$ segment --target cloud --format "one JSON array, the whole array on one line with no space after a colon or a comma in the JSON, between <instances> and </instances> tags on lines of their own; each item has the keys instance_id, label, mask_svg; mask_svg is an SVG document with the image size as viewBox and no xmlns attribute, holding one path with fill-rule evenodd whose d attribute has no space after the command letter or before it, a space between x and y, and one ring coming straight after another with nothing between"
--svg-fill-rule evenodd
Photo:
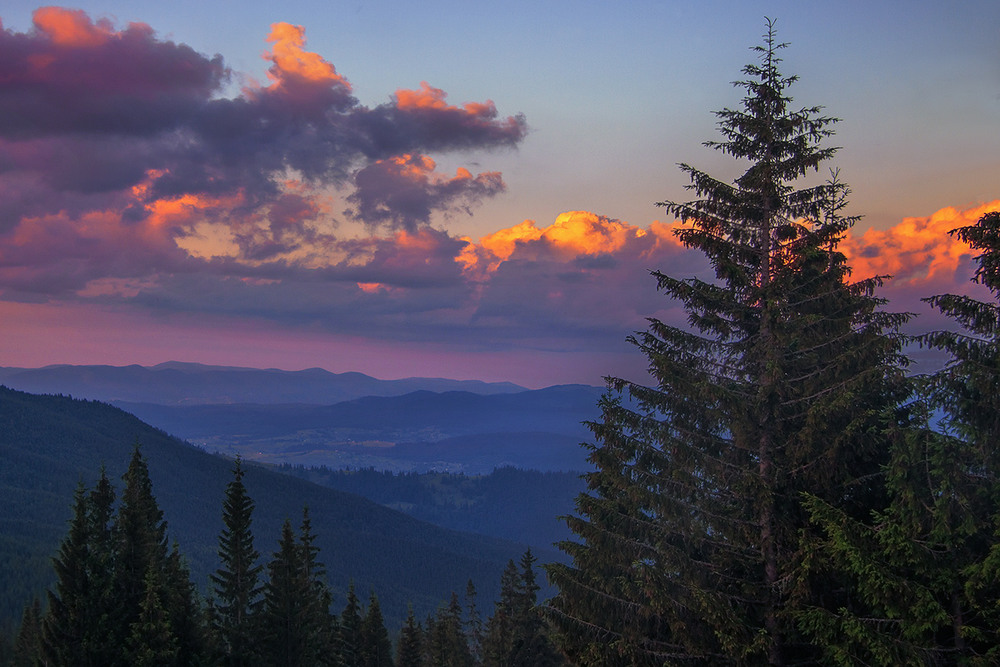
<instances>
[{"instance_id":1,"label":"cloud","mask_svg":"<svg viewBox=\"0 0 1000 667\"><path fill-rule=\"evenodd\" d=\"M1000 200L962 210L952 207L944 208L926 217L908 217L888 229L867 229L859 237L849 233L839 248L848 257L855 279L865 278L877 275L891 275L896 285L905 285L954 283L956 275L964 275L972 257L972 252L968 245L949 233L954 229L973 224L986 213L1000 210Z\"/></svg>"},{"instance_id":2,"label":"cloud","mask_svg":"<svg viewBox=\"0 0 1000 667\"><path fill-rule=\"evenodd\" d=\"M307 50L304 27L276 22L267 37L267 82L248 84L238 97L222 97L232 74L220 55L204 56L185 45L158 38L151 26L134 22L121 29L78 10L48 7L36 10L31 31L0 30L0 294L9 299L67 298L70 294L105 294L93 287L124 279L148 286L150 280L179 272L255 280L260 274L298 276L323 268L335 279L359 269L340 264L356 250L350 235L341 233L337 212L350 204L350 215L367 224L369 231L405 229L413 239L439 214L467 210L504 190L502 175L493 171L475 175L460 167L453 178L435 172L432 154L516 146L527 133L523 116L501 117L492 101L450 106L443 91L423 84L419 91L395 91L381 106L363 106L352 96L352 83L320 55ZM387 251L380 247L371 257L386 258Z\"/></svg>"},{"instance_id":3,"label":"cloud","mask_svg":"<svg viewBox=\"0 0 1000 667\"><path fill-rule=\"evenodd\" d=\"M374 109L362 105L351 95L351 83L320 55L306 51L304 28L284 23L274 24L268 37L273 47L267 52L269 85L250 85L235 99L219 97L231 74L220 56L207 57L182 44L160 40L149 26L138 22L116 31L107 20L93 21L82 12L52 7L36 10L32 32L0 31L0 174L25 176L60 199L73 192L114 193L136 185L150 169L163 172L155 185L158 196L245 191L261 202L281 195L281 181L289 169L311 179L341 184L366 164L405 153L515 146L527 132L523 116L500 118L492 102L455 107L400 104L396 95Z\"/></svg>"},{"instance_id":4,"label":"cloud","mask_svg":"<svg viewBox=\"0 0 1000 667\"><path fill-rule=\"evenodd\" d=\"M347 199L354 207L344 213L371 226L383 225L411 230L429 223L433 212L461 210L470 215L473 205L506 190L500 172L487 172L473 176L467 169L459 168L455 177L449 178L436 173L436 162L427 156L405 154L385 160L379 160L358 171L354 178L356 189Z\"/></svg>"}]
</instances>

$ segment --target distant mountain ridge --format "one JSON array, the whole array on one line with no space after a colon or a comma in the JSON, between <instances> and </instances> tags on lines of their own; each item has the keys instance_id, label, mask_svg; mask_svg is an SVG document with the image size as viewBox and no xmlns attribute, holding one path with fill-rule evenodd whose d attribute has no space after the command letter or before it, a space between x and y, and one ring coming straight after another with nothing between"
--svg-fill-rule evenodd
<instances>
[{"instance_id":1,"label":"distant mountain ridge","mask_svg":"<svg viewBox=\"0 0 1000 667\"><path fill-rule=\"evenodd\" d=\"M584 471L590 468L580 442L592 437L584 422L599 418L597 403L603 389L584 385L561 385L538 390L526 390L515 393L486 395L457 391L437 393L424 390L391 397L370 396L328 405L282 404L172 406L143 403L115 403L146 422L208 449L267 463L405 471L442 471L484 474L505 466L544 471Z\"/></svg>"},{"instance_id":2,"label":"distant mountain ridge","mask_svg":"<svg viewBox=\"0 0 1000 667\"><path fill-rule=\"evenodd\" d=\"M464 391L484 395L520 392L526 388L510 383L491 383L473 380L454 380L439 378L409 378L394 380L380 380L358 372L334 373L318 368L295 371L205 365L185 362L166 362L155 366L57 365L35 368L0 367L0 383L10 388L37 394L67 394L75 397L108 402L150 403L164 405L229 404L247 403L270 404L292 403L331 404L368 396L397 396L418 391Z\"/></svg>"}]
</instances>

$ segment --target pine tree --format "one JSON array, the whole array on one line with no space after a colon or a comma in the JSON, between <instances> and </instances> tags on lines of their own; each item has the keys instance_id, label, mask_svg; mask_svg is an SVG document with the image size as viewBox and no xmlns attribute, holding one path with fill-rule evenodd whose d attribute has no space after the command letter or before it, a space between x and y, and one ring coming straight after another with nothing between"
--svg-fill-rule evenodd
<instances>
[{"instance_id":1,"label":"pine tree","mask_svg":"<svg viewBox=\"0 0 1000 667\"><path fill-rule=\"evenodd\" d=\"M819 536L802 502L806 490L853 516L863 517L883 503L886 489L880 472L888 457L888 429L899 419L895 409L907 394L898 328L907 316L881 313L877 278L851 284L846 260L835 248L855 219L842 216L848 190L838 179L803 187L797 182L832 157L836 149L822 147L836 119L821 116L821 107L792 110L788 89L797 78L782 75L773 21L768 21L764 44L753 48L760 60L744 68L742 108L717 112L722 141L706 144L749 165L732 184L682 163L698 200L660 204L687 223L677 233L682 243L707 255L716 279L679 279L654 271L659 289L685 306L689 326L680 328L651 318L649 329L629 338L648 358L653 387L610 377L589 458L595 467L568 523L581 540L561 544L574 563L549 566L550 577L561 590L549 606L564 649L579 664L659 664L671 661L786 664L814 660L820 653L798 631L799 612L806 607L837 608L850 602L817 568L807 567Z\"/></svg>"},{"instance_id":2,"label":"pine tree","mask_svg":"<svg viewBox=\"0 0 1000 667\"><path fill-rule=\"evenodd\" d=\"M483 646L483 663L488 667L504 667L509 665L513 653L516 625L517 593L519 573L513 560L509 560L501 574L500 587L500 596L495 605L494 612L487 622Z\"/></svg>"},{"instance_id":3,"label":"pine tree","mask_svg":"<svg viewBox=\"0 0 1000 667\"><path fill-rule=\"evenodd\" d=\"M57 579L54 588L48 592L48 610L44 623L44 642L47 661L55 665L82 665L93 664L87 654L90 625L94 609L90 578L93 567L90 561L91 534L86 490L81 480L74 494L74 515L68 531L52 564Z\"/></svg>"},{"instance_id":4,"label":"pine tree","mask_svg":"<svg viewBox=\"0 0 1000 667\"><path fill-rule=\"evenodd\" d=\"M423 631L415 617L412 606L409 606L407 617L401 632L397 646L396 667L425 667Z\"/></svg>"},{"instance_id":5,"label":"pine tree","mask_svg":"<svg viewBox=\"0 0 1000 667\"><path fill-rule=\"evenodd\" d=\"M117 647L110 638L115 636L118 629L116 622L120 612L116 598L116 541L115 510L116 492L102 465L99 480L88 497L89 509L88 520L90 575L90 625L85 643L89 661L82 664L106 666L114 663L118 657Z\"/></svg>"},{"instance_id":6,"label":"pine tree","mask_svg":"<svg viewBox=\"0 0 1000 667\"><path fill-rule=\"evenodd\" d=\"M178 642L177 664L188 665L197 665L207 654L208 645L207 630L204 622L206 618L201 607L197 591L191 579L189 568L175 541L162 570L163 584L162 598L167 621Z\"/></svg>"},{"instance_id":7,"label":"pine tree","mask_svg":"<svg viewBox=\"0 0 1000 667\"><path fill-rule=\"evenodd\" d=\"M10 663L11 667L34 667L41 664L75 664L70 662L56 663L48 663L45 658L41 605L39 599L35 598L32 603L25 608L14 644L12 657Z\"/></svg>"},{"instance_id":8,"label":"pine tree","mask_svg":"<svg viewBox=\"0 0 1000 667\"><path fill-rule=\"evenodd\" d=\"M233 468L233 480L227 485L223 508L223 529L219 536L218 556L221 566L211 577L215 594L213 624L220 641L226 664L236 667L248 667L255 663L257 638L253 618L259 609L262 589L259 579L262 566L257 562L261 554L254 548L254 537L252 531L252 514L255 507L244 486L241 462L238 457Z\"/></svg>"},{"instance_id":9,"label":"pine tree","mask_svg":"<svg viewBox=\"0 0 1000 667\"><path fill-rule=\"evenodd\" d=\"M443 667L471 667L473 660L462 625L462 607L457 594L453 592L448 604L440 607L433 624L428 634L432 665Z\"/></svg>"},{"instance_id":10,"label":"pine tree","mask_svg":"<svg viewBox=\"0 0 1000 667\"><path fill-rule=\"evenodd\" d=\"M307 634L301 624L303 616L304 591L302 575L301 552L292 529L290 520L286 519L283 525L278 549L268 564L269 579L264 588L264 603L262 620L265 663L272 665L287 667L306 665L307 645Z\"/></svg>"},{"instance_id":11,"label":"pine tree","mask_svg":"<svg viewBox=\"0 0 1000 667\"><path fill-rule=\"evenodd\" d=\"M349 586L345 606L340 616L340 653L342 662L347 665L359 665L362 641L361 632L362 619L360 602L356 594L353 582Z\"/></svg>"},{"instance_id":12,"label":"pine tree","mask_svg":"<svg viewBox=\"0 0 1000 667\"><path fill-rule=\"evenodd\" d=\"M515 598L513 612L513 640L512 649L508 664L518 667L543 667L563 664L563 660L550 640L545 622L537 605L537 595L540 587L537 583L533 565L537 560L528 549L522 556L520 563L520 576L515 585Z\"/></svg>"},{"instance_id":13,"label":"pine tree","mask_svg":"<svg viewBox=\"0 0 1000 667\"><path fill-rule=\"evenodd\" d=\"M467 582L465 597L465 632L468 638L469 648L473 658L474 663L478 664L482 662L483 625L476 603L477 592L473 581L470 578Z\"/></svg>"},{"instance_id":14,"label":"pine tree","mask_svg":"<svg viewBox=\"0 0 1000 667\"><path fill-rule=\"evenodd\" d=\"M194 663L179 660L179 639L173 631L163 600L164 582L160 581L160 574L156 567L150 566L144 579L144 593L138 618L132 625L125 645L127 664L137 667L172 667L177 665Z\"/></svg>"},{"instance_id":15,"label":"pine tree","mask_svg":"<svg viewBox=\"0 0 1000 667\"><path fill-rule=\"evenodd\" d=\"M932 410L943 411L939 429L910 429L897 439L888 469L889 504L868 523L844 515L842 511L814 498L809 502L815 519L830 536L824 547L856 592L857 609L815 610L803 617L808 628L825 644L829 661L841 664L996 664L1000 659L1000 482L1000 453L995 446L1000 436L1000 281L1000 213L989 213L973 225L952 232L979 252L974 280L991 291L994 301L990 304L962 295L940 295L927 300L963 326L966 332L941 331L923 336L922 343L949 353L952 361L940 372L924 380L923 403L912 406L926 425Z\"/></svg>"},{"instance_id":16,"label":"pine tree","mask_svg":"<svg viewBox=\"0 0 1000 667\"><path fill-rule=\"evenodd\" d=\"M370 596L368 608L360 627L361 644L360 649L360 667L393 667L392 645L384 622L377 596L373 592Z\"/></svg>"},{"instance_id":17,"label":"pine tree","mask_svg":"<svg viewBox=\"0 0 1000 667\"><path fill-rule=\"evenodd\" d=\"M48 593L48 610L43 623L45 661L52 665L111 665L120 657L113 639L115 635L114 619L119 612L114 596L115 571L113 521L115 492L103 468L98 483L88 495L82 483L77 490L74 502L74 515L68 532L53 563L56 579L55 588Z\"/></svg>"},{"instance_id":18,"label":"pine tree","mask_svg":"<svg viewBox=\"0 0 1000 667\"><path fill-rule=\"evenodd\" d=\"M153 570L155 582L164 582L162 572L167 559L167 547L166 524L154 496L147 464L136 442L129 465L123 479L125 483L114 525L114 556L115 560L114 595L116 610L114 614L112 643L120 647L124 646L131 633L131 626L138 621L146 595L146 581L148 573Z\"/></svg>"},{"instance_id":19,"label":"pine tree","mask_svg":"<svg viewBox=\"0 0 1000 667\"><path fill-rule=\"evenodd\" d=\"M336 660L338 652L336 639L337 631L330 609L332 601L332 595L327 584L325 566L319 560L319 549L315 544L315 536L312 531L308 508L304 506L302 521L300 525L299 544L302 571L301 575L303 588L303 617L301 623L306 636L309 659L317 664Z\"/></svg>"}]
</instances>

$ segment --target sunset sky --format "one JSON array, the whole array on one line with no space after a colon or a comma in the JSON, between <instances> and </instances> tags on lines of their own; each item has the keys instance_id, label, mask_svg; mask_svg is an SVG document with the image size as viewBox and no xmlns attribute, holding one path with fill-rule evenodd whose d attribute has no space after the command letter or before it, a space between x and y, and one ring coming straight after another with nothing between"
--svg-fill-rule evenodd
<instances>
[{"instance_id":1,"label":"sunset sky","mask_svg":"<svg viewBox=\"0 0 1000 667\"><path fill-rule=\"evenodd\" d=\"M679 247L657 201L686 199L681 161L729 179L741 168L701 144L718 138L713 111L738 106L742 92L732 86L762 35L765 15L776 18L786 73L802 77L790 90L795 106L823 105L827 114L841 118L832 143L842 149L830 164L852 188L850 213L865 216L843 245L857 276L894 274L882 292L894 310L919 311L914 333L944 324L920 305L920 296L969 290L970 256L946 232L1000 207L1000 2L849 2L661 1L616 3L579 1L282 3L93 1L62 8L7 0L0 13L0 366L157 363L170 360L291 369L314 367L394 378L416 375L510 381L532 387L571 382L598 384L608 374L640 378L646 361L624 342L650 316L681 323L684 313L655 291L651 268L680 277L708 274L702 257Z\"/></svg>"}]
</instances>

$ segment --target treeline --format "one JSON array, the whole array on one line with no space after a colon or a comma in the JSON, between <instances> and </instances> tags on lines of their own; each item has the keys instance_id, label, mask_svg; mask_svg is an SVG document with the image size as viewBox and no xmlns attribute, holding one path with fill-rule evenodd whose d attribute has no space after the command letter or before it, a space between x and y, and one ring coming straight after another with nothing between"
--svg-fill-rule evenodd
<instances>
[{"instance_id":1,"label":"treeline","mask_svg":"<svg viewBox=\"0 0 1000 667\"><path fill-rule=\"evenodd\" d=\"M340 614L332 612L333 600L306 507L296 531L288 518L283 524L277 550L264 565L255 547L251 523L254 505L243 483L244 472L238 459L222 503L223 528L218 537L218 568L211 576L211 597L202 602L176 543L169 544L166 522L154 496L146 462L137 443L128 467L120 500L104 470L94 488L77 487L70 526L53 561L56 582L44 602L37 599L26 608L10 652L10 665L136 666L149 665L232 665L404 667L427 666L561 665L538 607L535 557L527 550L516 565L511 559L501 575L501 595L485 622L476 607L476 590L470 579L462 599L457 593L421 622L411 608L394 648L374 591L364 605L351 585Z\"/></svg>"},{"instance_id":2,"label":"treeline","mask_svg":"<svg viewBox=\"0 0 1000 667\"><path fill-rule=\"evenodd\" d=\"M484 534L530 545L541 555L554 544L571 536L566 524L559 517L574 511L574 498L586 487L578 472L547 472L510 467L501 467L486 475L470 475L442 472L401 472L381 471L370 468L344 470L283 464L276 469L320 485L361 496L424 521L454 530Z\"/></svg>"}]
</instances>

